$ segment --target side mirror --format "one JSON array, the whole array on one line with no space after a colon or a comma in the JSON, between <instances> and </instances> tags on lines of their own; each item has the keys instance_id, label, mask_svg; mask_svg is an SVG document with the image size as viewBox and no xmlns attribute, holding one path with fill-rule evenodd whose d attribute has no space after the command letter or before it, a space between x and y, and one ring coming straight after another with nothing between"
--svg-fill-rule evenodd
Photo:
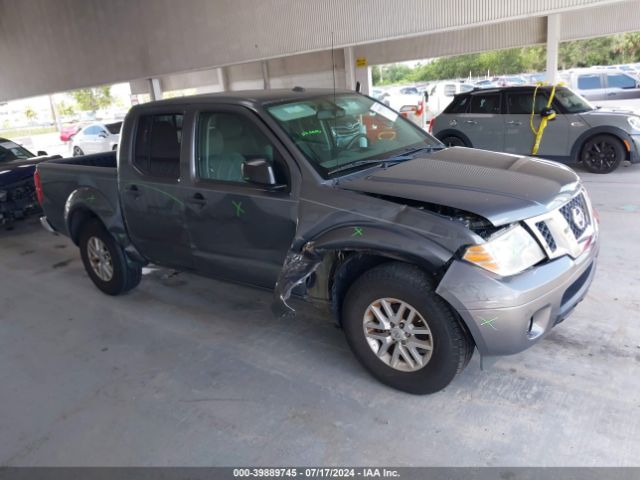
<instances>
[{"instance_id":1,"label":"side mirror","mask_svg":"<svg viewBox=\"0 0 640 480\"><path fill-rule=\"evenodd\" d=\"M244 180L251 183L268 187L275 189L281 189L285 188L285 185L281 185L276 182L274 170L271 164L267 160L260 158L257 159L249 160L242 163L241 168L241 172Z\"/></svg>"},{"instance_id":2,"label":"side mirror","mask_svg":"<svg viewBox=\"0 0 640 480\"><path fill-rule=\"evenodd\" d=\"M552 108L544 108L540 113L541 116L546 118L550 121L554 120L556 116L556 111Z\"/></svg>"},{"instance_id":3,"label":"side mirror","mask_svg":"<svg viewBox=\"0 0 640 480\"><path fill-rule=\"evenodd\" d=\"M104 132L102 132L98 134L98 137L103 138L107 138L107 134Z\"/></svg>"},{"instance_id":4,"label":"side mirror","mask_svg":"<svg viewBox=\"0 0 640 480\"><path fill-rule=\"evenodd\" d=\"M47 156L48 154L47 152L42 150L38 150L37 152L37 156Z\"/></svg>"},{"instance_id":5,"label":"side mirror","mask_svg":"<svg viewBox=\"0 0 640 480\"><path fill-rule=\"evenodd\" d=\"M424 97L424 101L426 104L429 100L429 96L428 92L424 91L426 92L423 92Z\"/></svg>"}]
</instances>

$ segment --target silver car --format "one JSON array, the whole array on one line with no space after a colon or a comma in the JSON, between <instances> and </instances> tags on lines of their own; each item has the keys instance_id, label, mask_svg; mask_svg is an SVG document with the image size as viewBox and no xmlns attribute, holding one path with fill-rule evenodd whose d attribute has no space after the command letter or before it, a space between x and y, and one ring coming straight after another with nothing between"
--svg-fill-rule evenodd
<instances>
[{"instance_id":1,"label":"silver car","mask_svg":"<svg viewBox=\"0 0 640 480\"><path fill-rule=\"evenodd\" d=\"M640 162L640 116L632 111L607 110L594 107L589 102L566 87L557 88L551 109L546 108L551 89L547 86L539 88L534 100L534 86L524 86L472 91L457 95L452 103L433 121L432 130L436 137L448 146L463 146L522 155L530 155L535 141L535 136L530 126L532 107L534 111L533 124L537 128L543 115L557 114L544 131L539 149L538 156L565 163L581 162L586 169L595 173L608 173L615 170L625 158L634 164Z\"/></svg>"}]
</instances>

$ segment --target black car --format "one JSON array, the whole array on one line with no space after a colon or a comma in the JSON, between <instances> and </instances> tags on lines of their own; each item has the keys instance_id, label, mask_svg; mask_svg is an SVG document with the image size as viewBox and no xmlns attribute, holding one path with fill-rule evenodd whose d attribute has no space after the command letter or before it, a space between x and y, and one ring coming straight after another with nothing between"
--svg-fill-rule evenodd
<instances>
[{"instance_id":1,"label":"black car","mask_svg":"<svg viewBox=\"0 0 640 480\"><path fill-rule=\"evenodd\" d=\"M36 165L46 159L47 152L39 151L37 156L25 148L14 142L4 138L0 138L0 225L6 225L11 223L15 220L40 211L40 207L36 199L33 177Z\"/></svg>"}]
</instances>

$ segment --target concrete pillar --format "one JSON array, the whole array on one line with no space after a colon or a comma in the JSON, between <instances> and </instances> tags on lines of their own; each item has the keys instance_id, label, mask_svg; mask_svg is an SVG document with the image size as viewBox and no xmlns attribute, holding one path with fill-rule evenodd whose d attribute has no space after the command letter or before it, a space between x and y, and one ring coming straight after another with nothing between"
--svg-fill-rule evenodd
<instances>
[{"instance_id":1,"label":"concrete pillar","mask_svg":"<svg viewBox=\"0 0 640 480\"><path fill-rule=\"evenodd\" d=\"M554 14L547 16L546 51L546 81L554 85L558 80L558 48L560 36L560 14Z\"/></svg>"},{"instance_id":2,"label":"concrete pillar","mask_svg":"<svg viewBox=\"0 0 640 480\"><path fill-rule=\"evenodd\" d=\"M162 100L162 90L161 88L160 79L156 78L149 78L148 83L149 93L151 101Z\"/></svg>"},{"instance_id":3,"label":"concrete pillar","mask_svg":"<svg viewBox=\"0 0 640 480\"><path fill-rule=\"evenodd\" d=\"M346 88L349 90L355 90L356 82L356 65L354 51L354 47L345 47L344 50L344 54L346 81Z\"/></svg>"},{"instance_id":4,"label":"concrete pillar","mask_svg":"<svg viewBox=\"0 0 640 480\"><path fill-rule=\"evenodd\" d=\"M226 67L219 67L217 70L218 82L219 87L220 85L220 90L223 92L230 90L229 85L228 79L228 75Z\"/></svg>"},{"instance_id":5,"label":"concrete pillar","mask_svg":"<svg viewBox=\"0 0 640 480\"><path fill-rule=\"evenodd\" d=\"M267 61L263 61L261 62L263 81L263 88L265 89L269 89L270 87L270 79L269 74L268 63Z\"/></svg>"},{"instance_id":6,"label":"concrete pillar","mask_svg":"<svg viewBox=\"0 0 640 480\"><path fill-rule=\"evenodd\" d=\"M356 83L360 81L360 93L367 95L371 92L372 86L372 75L370 66L365 66L361 67L355 67L355 79Z\"/></svg>"}]
</instances>

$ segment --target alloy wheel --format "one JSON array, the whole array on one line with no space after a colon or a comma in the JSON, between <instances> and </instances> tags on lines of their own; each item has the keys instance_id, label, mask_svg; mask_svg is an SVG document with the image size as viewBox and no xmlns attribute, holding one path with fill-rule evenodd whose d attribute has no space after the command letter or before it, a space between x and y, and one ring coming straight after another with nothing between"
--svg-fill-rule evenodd
<instances>
[{"instance_id":1,"label":"alloy wheel","mask_svg":"<svg viewBox=\"0 0 640 480\"><path fill-rule=\"evenodd\" d=\"M87 245L87 252L89 261L92 269L99 279L105 282L109 282L113 277L113 264L111 256L104 242L97 237L93 236L89 238Z\"/></svg>"}]
</instances>

